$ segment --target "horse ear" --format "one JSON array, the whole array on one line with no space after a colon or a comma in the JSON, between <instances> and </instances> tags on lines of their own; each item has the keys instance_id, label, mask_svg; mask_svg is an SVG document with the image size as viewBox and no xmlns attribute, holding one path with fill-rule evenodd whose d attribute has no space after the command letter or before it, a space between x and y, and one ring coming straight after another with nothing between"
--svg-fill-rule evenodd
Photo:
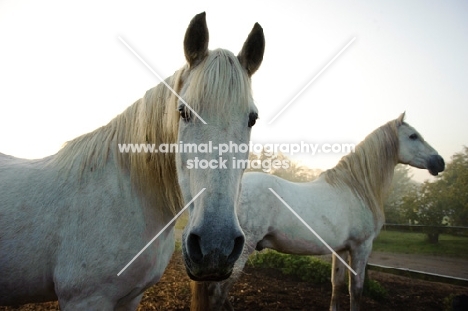
<instances>
[{"instance_id":1,"label":"horse ear","mask_svg":"<svg viewBox=\"0 0 468 311\"><path fill-rule=\"evenodd\" d=\"M263 28L256 22L253 28L243 46L241 50L237 56L242 66L246 69L249 76L253 75L261 65L263 58L265 46L265 40L263 32Z\"/></svg>"},{"instance_id":2,"label":"horse ear","mask_svg":"<svg viewBox=\"0 0 468 311\"><path fill-rule=\"evenodd\" d=\"M184 51L186 59L190 66L190 67L194 67L203 60L206 56L208 52L208 48L209 36L208 30L206 22L206 13L202 12L194 17L191 21L187 29L184 39Z\"/></svg>"},{"instance_id":3,"label":"horse ear","mask_svg":"<svg viewBox=\"0 0 468 311\"><path fill-rule=\"evenodd\" d=\"M398 124L398 126L402 124L403 124L405 117L405 112L403 112L398 118L397 120Z\"/></svg>"}]
</instances>

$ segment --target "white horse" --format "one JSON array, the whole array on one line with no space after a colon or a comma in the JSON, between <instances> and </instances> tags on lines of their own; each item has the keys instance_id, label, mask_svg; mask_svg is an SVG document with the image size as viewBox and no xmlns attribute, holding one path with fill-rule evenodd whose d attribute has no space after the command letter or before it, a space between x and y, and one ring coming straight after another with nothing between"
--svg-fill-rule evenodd
<instances>
[{"instance_id":1,"label":"white horse","mask_svg":"<svg viewBox=\"0 0 468 311\"><path fill-rule=\"evenodd\" d=\"M419 168L428 169L433 176L444 170L444 161L416 130L404 122L404 113L399 118L391 121L377 129L356 147L354 152L342 158L336 167L321 174L317 180L306 183L293 183L272 175L257 173L249 173L244 175L238 213L239 221L246 237L243 253L235 266L235 271L229 280L218 283L192 283L193 301L210 300L211 309L233 309L226 297L232 285L239 276L250 254L255 250L270 248L283 253L305 255L318 255L329 254L330 250L298 220L284 204L269 189L275 192L341 257L345 259L350 255L350 266L358 275L350 274L349 287L351 310L358 310L362 291L366 264L372 249L373 240L377 237L384 222L383 203L387 195L394 173L394 167L399 163L407 164ZM347 267L333 255L332 279L333 291L330 310L339 310L339 296L345 283L345 274Z\"/></svg>"},{"instance_id":2,"label":"white horse","mask_svg":"<svg viewBox=\"0 0 468 311\"><path fill-rule=\"evenodd\" d=\"M144 96L105 126L68 142L57 154L39 160L28 160L0 154L0 305L17 305L25 303L58 300L62 310L135 310L144 291L160 279L174 250L174 235L173 224L166 230L118 277L118 272L166 225L185 204L206 188L190 206L190 218L184 242L184 256L189 275L198 280L222 280L230 275L234 262L242 252L244 238L235 213L243 170L237 169L188 169L186 163L192 158L212 160L219 158L217 153L193 149L191 153L154 153L122 152L118 144L153 144L157 146L174 143L218 144L227 142L248 143L252 126L258 116L251 94L250 77L259 67L263 59L264 41L262 28L256 23L237 57L226 49L208 50L208 31L204 12L193 18L185 34L184 49L187 64L165 81L186 101L177 97L162 83L146 92ZM247 154L239 152L226 152L223 157L247 159Z\"/></svg>"}]
</instances>

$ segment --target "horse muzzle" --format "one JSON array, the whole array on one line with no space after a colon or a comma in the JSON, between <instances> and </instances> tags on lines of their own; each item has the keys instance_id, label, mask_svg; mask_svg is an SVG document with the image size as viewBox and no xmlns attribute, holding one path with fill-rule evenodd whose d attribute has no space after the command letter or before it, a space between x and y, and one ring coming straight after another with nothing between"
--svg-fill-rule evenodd
<instances>
[{"instance_id":1,"label":"horse muzzle","mask_svg":"<svg viewBox=\"0 0 468 311\"><path fill-rule=\"evenodd\" d=\"M182 251L187 273L192 280L199 281L221 281L229 278L232 272L234 264L241 254L243 249L245 239L242 231L234 230L233 235L229 238L220 238L218 233L218 238L206 239L200 238L205 235L197 234L196 230L191 230L191 233L184 232L182 239Z\"/></svg>"},{"instance_id":2,"label":"horse muzzle","mask_svg":"<svg viewBox=\"0 0 468 311\"><path fill-rule=\"evenodd\" d=\"M230 260L228 262L228 257L220 254L220 252L214 251L201 258L195 258L196 261L183 248L183 256L185 263L187 273L190 278L195 281L214 281L218 282L229 278L233 270L234 261Z\"/></svg>"},{"instance_id":3,"label":"horse muzzle","mask_svg":"<svg viewBox=\"0 0 468 311\"><path fill-rule=\"evenodd\" d=\"M225 280L231 276L233 269L233 265L228 266L224 265L222 268L218 266L214 267L209 265L196 264L190 263L192 264L188 264L186 259L186 271L189 278L195 281L208 281L217 282Z\"/></svg>"},{"instance_id":4,"label":"horse muzzle","mask_svg":"<svg viewBox=\"0 0 468 311\"><path fill-rule=\"evenodd\" d=\"M427 163L427 168L431 175L436 176L445 169L445 163L443 159L440 155L431 155L428 160Z\"/></svg>"}]
</instances>

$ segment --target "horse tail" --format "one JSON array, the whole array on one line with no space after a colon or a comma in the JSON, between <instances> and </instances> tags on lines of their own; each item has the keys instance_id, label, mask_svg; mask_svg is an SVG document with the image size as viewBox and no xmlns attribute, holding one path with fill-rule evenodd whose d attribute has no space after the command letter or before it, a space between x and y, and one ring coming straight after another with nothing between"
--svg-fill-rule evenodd
<instances>
[{"instance_id":1,"label":"horse tail","mask_svg":"<svg viewBox=\"0 0 468 311\"><path fill-rule=\"evenodd\" d=\"M208 284L210 283L204 282L199 282L191 281L191 305L190 310L193 311L203 311L210 310Z\"/></svg>"}]
</instances>

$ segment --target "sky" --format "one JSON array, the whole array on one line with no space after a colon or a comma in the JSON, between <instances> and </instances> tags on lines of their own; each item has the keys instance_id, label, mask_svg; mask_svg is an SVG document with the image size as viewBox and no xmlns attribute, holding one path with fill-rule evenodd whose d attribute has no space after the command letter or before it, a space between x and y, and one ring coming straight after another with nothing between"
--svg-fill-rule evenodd
<instances>
[{"instance_id":1,"label":"sky","mask_svg":"<svg viewBox=\"0 0 468 311\"><path fill-rule=\"evenodd\" d=\"M123 39L162 77L168 77L184 65L183 40L186 28L194 15L206 11L210 37L209 49L225 48L237 54L256 21L264 28L266 47L262 65L252 78L252 86L260 117L252 132L252 141L256 143L358 143L376 128L406 111L406 121L417 129L423 136L448 162L453 154L461 151L468 140L468 1L345 1L191 1L44 1L0 0L0 152L23 158L39 158L56 153L65 142L104 125L144 95L146 91L160 82L124 45L119 37ZM344 154L321 154L292 155L294 160L313 168L326 169L333 167ZM269 123L287 103L312 80L308 87L274 121ZM411 171L419 182L430 178L429 172L415 169Z\"/></svg>"}]
</instances>

